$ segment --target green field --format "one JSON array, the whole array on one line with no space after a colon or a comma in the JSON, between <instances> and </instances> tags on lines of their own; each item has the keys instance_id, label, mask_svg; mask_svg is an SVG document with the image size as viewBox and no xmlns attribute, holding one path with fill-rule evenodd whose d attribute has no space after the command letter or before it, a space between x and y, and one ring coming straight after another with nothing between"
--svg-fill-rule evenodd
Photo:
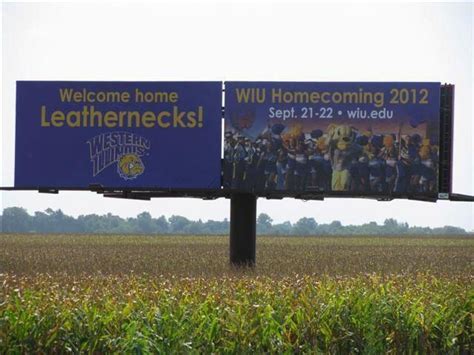
<instances>
[{"instance_id":1,"label":"green field","mask_svg":"<svg viewBox=\"0 0 474 355\"><path fill-rule=\"evenodd\" d=\"M464 237L383 237L257 237L257 267L253 269L235 269L228 264L228 237L64 235L0 235L0 353L102 352L219 353L295 353L473 353L474 288L473 284L474 238Z\"/></svg>"}]
</instances>

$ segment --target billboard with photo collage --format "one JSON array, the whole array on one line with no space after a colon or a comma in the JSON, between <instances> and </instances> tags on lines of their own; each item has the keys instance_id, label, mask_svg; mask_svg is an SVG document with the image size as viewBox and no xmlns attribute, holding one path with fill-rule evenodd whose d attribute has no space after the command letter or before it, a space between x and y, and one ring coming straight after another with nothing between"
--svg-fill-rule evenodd
<instances>
[{"instance_id":1,"label":"billboard with photo collage","mask_svg":"<svg viewBox=\"0 0 474 355\"><path fill-rule=\"evenodd\" d=\"M404 82L225 82L225 114L223 180L224 188L237 191L268 192L279 192L293 194L316 192L353 195L359 196L374 194L399 195L420 194L435 195L438 190L438 172L440 125L440 83Z\"/></svg>"}]
</instances>

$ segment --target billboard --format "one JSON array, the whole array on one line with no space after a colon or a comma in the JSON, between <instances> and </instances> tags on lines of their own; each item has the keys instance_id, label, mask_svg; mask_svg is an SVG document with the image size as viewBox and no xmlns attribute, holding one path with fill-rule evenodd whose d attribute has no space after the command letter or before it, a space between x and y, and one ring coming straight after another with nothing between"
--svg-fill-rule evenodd
<instances>
[{"instance_id":1,"label":"billboard","mask_svg":"<svg viewBox=\"0 0 474 355\"><path fill-rule=\"evenodd\" d=\"M18 81L17 85L15 187L22 188L50 187L63 188L87 188L92 185L114 188L196 189L218 189L221 185L221 120L222 82L79 82L57 81Z\"/></svg>"},{"instance_id":2,"label":"billboard","mask_svg":"<svg viewBox=\"0 0 474 355\"><path fill-rule=\"evenodd\" d=\"M266 192L280 192L290 195L315 192L327 194L361 196L375 194L406 196L412 194L436 195L438 188L438 173L440 126L440 83L383 82L225 82L225 124L223 182L225 188L237 191Z\"/></svg>"}]
</instances>

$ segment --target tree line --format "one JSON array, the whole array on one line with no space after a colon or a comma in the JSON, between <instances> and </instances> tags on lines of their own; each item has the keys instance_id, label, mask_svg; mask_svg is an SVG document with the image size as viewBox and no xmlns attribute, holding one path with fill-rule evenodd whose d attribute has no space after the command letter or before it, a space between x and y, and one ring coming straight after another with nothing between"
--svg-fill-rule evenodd
<instances>
[{"instance_id":1,"label":"tree line","mask_svg":"<svg viewBox=\"0 0 474 355\"><path fill-rule=\"evenodd\" d=\"M93 233L116 234L178 234L225 235L229 233L230 223L226 218L222 221L209 220L205 222L201 220L196 221L190 220L185 217L174 215L168 218L164 216L155 219L147 212L142 212L134 218L124 218L112 214L100 215L95 214L81 215L76 218L65 214L60 209L56 210L49 208L42 212L36 212L31 216L24 208L16 207L10 207L4 209L0 219L0 231L6 233ZM437 228L410 226L406 223L401 223L392 218L386 219L382 225L372 222L360 225L344 225L339 221L334 221L328 224L318 224L314 218L302 217L296 223L286 222L276 224L268 214L260 213L257 219L257 233L263 235L457 235L468 234L464 229L452 226L446 226Z\"/></svg>"}]
</instances>

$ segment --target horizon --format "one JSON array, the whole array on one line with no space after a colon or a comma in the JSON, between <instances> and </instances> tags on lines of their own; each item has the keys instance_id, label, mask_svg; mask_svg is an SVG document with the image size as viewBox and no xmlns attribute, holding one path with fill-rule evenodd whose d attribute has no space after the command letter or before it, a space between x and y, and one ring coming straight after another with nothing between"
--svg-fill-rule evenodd
<instances>
[{"instance_id":1,"label":"horizon","mask_svg":"<svg viewBox=\"0 0 474 355\"><path fill-rule=\"evenodd\" d=\"M25 208L17 206L12 206L2 209L0 212L0 217L3 217L5 210L18 208L27 212L30 217L34 217L38 213L48 213L48 209L55 213L60 211L67 217L71 217L77 220L82 217L94 216L103 217L118 217L127 222L131 219L137 219L141 214L148 213L153 220L158 220L164 217L168 223L174 217L182 217L193 223L206 223L210 222L227 223L231 223L228 217L219 220L215 219L190 219L185 216L175 214L167 216L163 214L158 216L153 215L148 211L146 209L134 216L124 217L109 212L101 214L93 213L88 214L86 213L75 216L72 216L65 213L60 209L55 210L49 207L42 211L32 211L32 213ZM296 221L292 222L288 220L280 222L273 220L272 216L265 213L258 213L257 219L263 215L270 217L270 223L272 227L289 223L291 227L293 227L302 220L306 220L310 219L314 220L317 226L329 226L336 222L340 223L342 227L358 227L369 226L374 224L378 227L383 227L387 220L393 220L400 226L406 225L409 228L418 228L434 230L438 228L444 228L448 227L461 228L468 235L474 235L474 231L459 227L450 225L446 225L439 227L434 227L408 224L410 223L398 220L395 218L387 218L382 224L375 221L370 221L359 224L345 224L336 219L322 223L317 220L313 217L302 216ZM5 233L3 230L3 220L2 221L2 225L0 225L0 233Z\"/></svg>"}]
</instances>

